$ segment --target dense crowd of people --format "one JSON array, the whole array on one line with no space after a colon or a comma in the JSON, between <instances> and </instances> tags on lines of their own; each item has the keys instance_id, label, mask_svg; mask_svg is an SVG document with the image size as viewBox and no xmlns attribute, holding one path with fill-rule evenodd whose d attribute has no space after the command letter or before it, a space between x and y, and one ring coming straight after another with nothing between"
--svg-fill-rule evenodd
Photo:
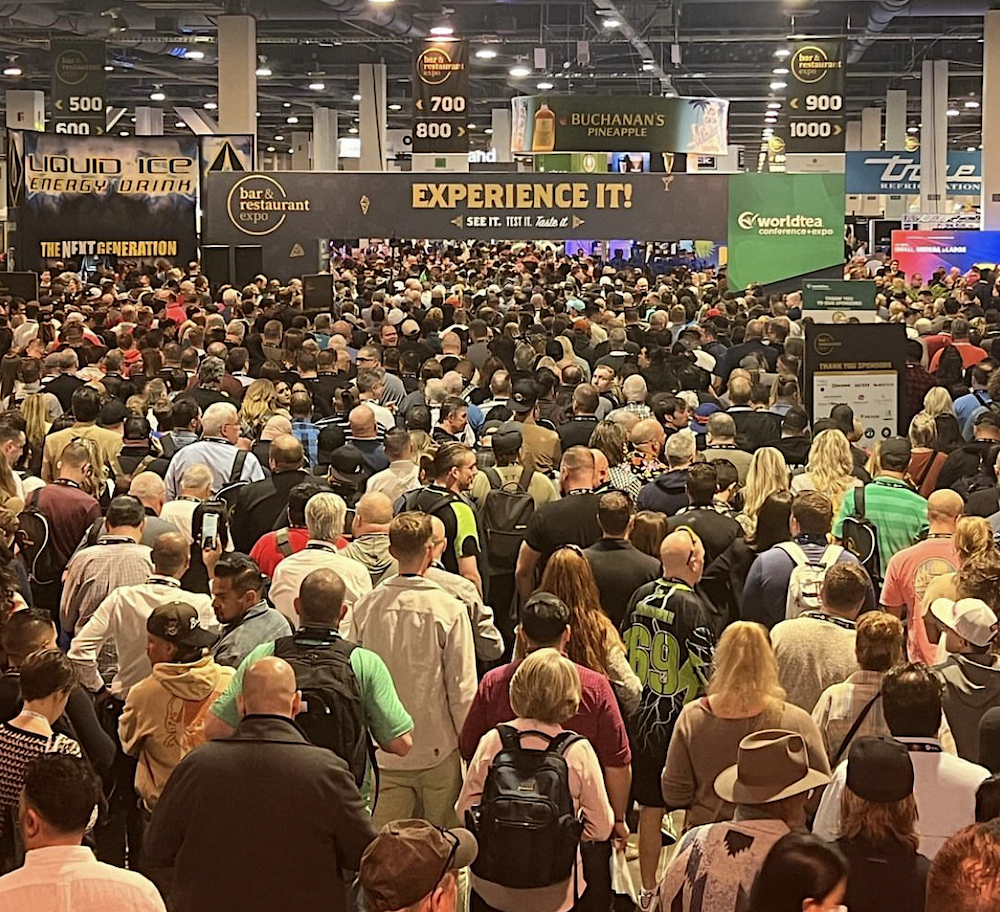
<instances>
[{"instance_id":1,"label":"dense crowd of people","mask_svg":"<svg viewBox=\"0 0 1000 912\"><path fill-rule=\"evenodd\" d=\"M880 269L879 321L905 324L908 348L901 435L872 440L847 404L810 415L802 393L805 326L799 294L728 290L725 274L678 267L660 275L532 244L369 249L331 262L333 300L304 300L302 283L258 277L244 288L213 285L197 263L129 265L89 283L64 265L42 274L38 300L0 300L0 908L31 912L272 910L283 907L348 912L605 912L634 903L641 912L979 912L1000 905L1000 369L1000 315L989 274L938 272L927 281Z\"/></svg>"}]
</instances>

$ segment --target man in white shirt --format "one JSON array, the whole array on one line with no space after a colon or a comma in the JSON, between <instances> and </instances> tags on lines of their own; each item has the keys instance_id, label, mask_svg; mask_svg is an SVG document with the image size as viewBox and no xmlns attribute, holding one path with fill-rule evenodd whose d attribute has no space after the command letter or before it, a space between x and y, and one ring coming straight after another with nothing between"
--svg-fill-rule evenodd
<instances>
[{"instance_id":1,"label":"man in white shirt","mask_svg":"<svg viewBox=\"0 0 1000 912\"><path fill-rule=\"evenodd\" d=\"M820 592L821 610L805 612L798 617L783 621L773 627L770 634L781 686L787 691L787 701L811 713L823 691L829 686L841 682L858 669L855 652L856 622L868 590L868 576L858 564L839 562L827 568Z\"/></svg>"},{"instance_id":2,"label":"man in white shirt","mask_svg":"<svg viewBox=\"0 0 1000 912\"><path fill-rule=\"evenodd\" d=\"M403 704L414 720L413 747L406 757L377 752L381 788L373 817L376 828L392 820L420 817L442 828L456 825L454 806L462 785L461 759L458 749L458 738L477 690L474 644L466 607L425 576L434 551L431 517L418 511L397 515L390 527L390 552L399 562L399 574L384 581L355 605L349 639L379 654L389 669Z\"/></svg>"},{"instance_id":3,"label":"man in white shirt","mask_svg":"<svg viewBox=\"0 0 1000 912\"><path fill-rule=\"evenodd\" d=\"M41 754L27 769L18 809L19 825L26 853L24 866L0 878L0 909L22 912L51 912L60 908L77 912L165 912L164 903L154 885L140 874L97 861L92 851L80 844L100 798L100 785L84 759L63 754Z\"/></svg>"},{"instance_id":4,"label":"man in white shirt","mask_svg":"<svg viewBox=\"0 0 1000 912\"><path fill-rule=\"evenodd\" d=\"M159 516L177 527L189 544L194 540L192 526L194 513L198 505L210 497L213 477L211 470L203 463L193 463L186 468L180 477L179 484L179 492L174 499L164 504Z\"/></svg>"},{"instance_id":5,"label":"man in white shirt","mask_svg":"<svg viewBox=\"0 0 1000 912\"><path fill-rule=\"evenodd\" d=\"M365 565L338 552L335 542L342 536L346 512L346 504L340 496L330 493L319 493L310 498L305 507L305 517L309 538L304 549L284 558L275 569L268 598L272 605L279 611L297 628L299 623L294 604L302 580L315 569L329 568L340 576L346 587L345 601L349 608L341 624L341 634L345 635L350 628L351 608L358 600L372 591L371 578Z\"/></svg>"},{"instance_id":6,"label":"man in white shirt","mask_svg":"<svg viewBox=\"0 0 1000 912\"><path fill-rule=\"evenodd\" d=\"M384 493L392 503L403 494L420 486L418 467L413 458L413 446L407 431L396 428L386 434L383 446L386 458L390 461L389 467L371 476L366 483L366 493Z\"/></svg>"},{"instance_id":7,"label":"man in white shirt","mask_svg":"<svg viewBox=\"0 0 1000 912\"><path fill-rule=\"evenodd\" d=\"M920 838L919 853L932 860L947 838L975 821L976 793L980 784L990 776L989 770L943 751L938 736L942 717L941 686L933 671L924 665L899 665L884 676L881 691L884 716L893 737L907 747L914 771L914 794L918 811L917 831ZM841 798L846 779L847 760L837 766L830 785L826 788L814 822L813 834L830 842L839 837Z\"/></svg>"},{"instance_id":8,"label":"man in white shirt","mask_svg":"<svg viewBox=\"0 0 1000 912\"><path fill-rule=\"evenodd\" d=\"M179 600L189 603L198 611L201 627L218 632L220 628L209 595L182 591L180 581L189 564L190 548L182 533L173 532L160 535L152 549L153 573L144 583L117 587L103 600L72 642L68 654L77 666L81 683L89 690L96 693L104 689L105 683L100 671L115 671L109 689L116 699L124 702L130 688L150 675L152 670L146 651L147 639L146 622L156 606ZM117 653L117 666L98 661L105 643L112 643Z\"/></svg>"}]
</instances>

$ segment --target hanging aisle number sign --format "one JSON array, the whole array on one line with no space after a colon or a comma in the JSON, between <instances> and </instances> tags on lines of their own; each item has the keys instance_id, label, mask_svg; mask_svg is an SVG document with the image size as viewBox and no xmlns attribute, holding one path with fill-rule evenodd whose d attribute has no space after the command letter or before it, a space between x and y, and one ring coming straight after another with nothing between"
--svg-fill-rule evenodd
<instances>
[{"instance_id":1,"label":"hanging aisle number sign","mask_svg":"<svg viewBox=\"0 0 1000 912\"><path fill-rule=\"evenodd\" d=\"M844 108L844 92L846 43L842 41L795 42L790 46L792 53L789 61L788 92L789 127L786 153L841 153L845 151Z\"/></svg>"},{"instance_id":2,"label":"hanging aisle number sign","mask_svg":"<svg viewBox=\"0 0 1000 912\"><path fill-rule=\"evenodd\" d=\"M106 46L103 40L68 38L54 38L50 41L52 54L52 128L54 132L64 134L102 136L106 133L106 110L107 76L104 68L106 59Z\"/></svg>"},{"instance_id":3,"label":"hanging aisle number sign","mask_svg":"<svg viewBox=\"0 0 1000 912\"><path fill-rule=\"evenodd\" d=\"M413 88L414 119L412 135L412 151L416 153L451 153L466 154L469 148L468 129L469 47L466 41L442 39L429 39L421 43L414 65Z\"/></svg>"}]
</instances>

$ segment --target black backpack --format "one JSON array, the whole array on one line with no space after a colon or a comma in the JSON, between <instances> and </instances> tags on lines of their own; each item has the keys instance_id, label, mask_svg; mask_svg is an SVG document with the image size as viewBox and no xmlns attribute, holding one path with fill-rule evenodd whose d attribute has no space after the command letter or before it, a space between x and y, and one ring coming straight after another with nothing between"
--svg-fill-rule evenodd
<instances>
[{"instance_id":1,"label":"black backpack","mask_svg":"<svg viewBox=\"0 0 1000 912\"><path fill-rule=\"evenodd\" d=\"M36 506L37 490L28 495L24 507L18 516L18 529L16 540L31 583L42 586L54 584L60 580L63 568L55 551L48 519Z\"/></svg>"},{"instance_id":2,"label":"black backpack","mask_svg":"<svg viewBox=\"0 0 1000 912\"><path fill-rule=\"evenodd\" d=\"M450 492L431 491L429 487L421 487L405 493L398 498L394 506L394 513L398 515L403 512L418 511L431 515L437 515L448 505L461 498Z\"/></svg>"},{"instance_id":3,"label":"black backpack","mask_svg":"<svg viewBox=\"0 0 1000 912\"><path fill-rule=\"evenodd\" d=\"M845 547L856 556L876 585L881 579L877 527L865 516L865 486L860 486L854 489L854 509L852 514L844 517L841 536Z\"/></svg>"},{"instance_id":4,"label":"black backpack","mask_svg":"<svg viewBox=\"0 0 1000 912\"><path fill-rule=\"evenodd\" d=\"M513 888L536 888L562 883L573 874L583 825L576 812L570 791L565 751L582 736L567 731L553 737L535 731L521 732L509 725L497 725L503 748L494 758L486 777L480 804L466 813L466 825L476 836L480 851L471 868L476 875L490 882ZM528 733L548 740L548 747L541 751L521 748L521 738Z\"/></svg>"},{"instance_id":5,"label":"black backpack","mask_svg":"<svg viewBox=\"0 0 1000 912\"><path fill-rule=\"evenodd\" d=\"M297 688L302 695L302 710L294 720L312 743L330 750L346 762L359 788L364 780L367 760L371 752L371 744L364 716L360 686L351 666L350 657L356 645L344 640L332 631L323 631L320 640L315 632L304 630L294 635L276 639L273 654L287 661L294 670Z\"/></svg>"},{"instance_id":6,"label":"black backpack","mask_svg":"<svg viewBox=\"0 0 1000 912\"><path fill-rule=\"evenodd\" d=\"M517 481L505 484L495 468L487 468L484 472L490 484L480 515L485 536L491 575L506 575L514 572L521 543L524 539L528 524L534 513L534 500L528 492L533 471L525 466Z\"/></svg>"}]
</instances>

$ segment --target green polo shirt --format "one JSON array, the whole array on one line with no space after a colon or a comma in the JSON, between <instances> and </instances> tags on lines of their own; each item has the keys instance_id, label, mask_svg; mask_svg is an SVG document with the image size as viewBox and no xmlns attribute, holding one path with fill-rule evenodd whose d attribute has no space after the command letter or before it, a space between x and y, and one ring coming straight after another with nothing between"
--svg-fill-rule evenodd
<instances>
[{"instance_id":1,"label":"green polo shirt","mask_svg":"<svg viewBox=\"0 0 1000 912\"><path fill-rule=\"evenodd\" d=\"M904 481L886 476L879 476L865 487L865 515L877 528L880 565L884 573L890 559L897 552L914 544L928 528L927 501L917 493ZM854 513L856 488L852 488L845 493L833 527L833 537L841 539L844 519Z\"/></svg>"}]
</instances>

